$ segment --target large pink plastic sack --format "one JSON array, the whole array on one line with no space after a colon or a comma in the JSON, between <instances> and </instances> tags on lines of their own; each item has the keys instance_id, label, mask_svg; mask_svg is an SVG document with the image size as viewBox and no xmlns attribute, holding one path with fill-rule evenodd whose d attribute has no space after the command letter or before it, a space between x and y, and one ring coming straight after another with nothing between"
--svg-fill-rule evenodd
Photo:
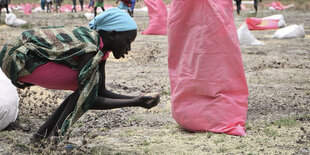
<instances>
[{"instance_id":1,"label":"large pink plastic sack","mask_svg":"<svg viewBox=\"0 0 310 155\"><path fill-rule=\"evenodd\" d=\"M144 2L148 9L149 21L149 25L147 29L141 32L142 34L151 35L167 35L167 11L165 3L161 0L144 0Z\"/></svg>"},{"instance_id":2,"label":"large pink plastic sack","mask_svg":"<svg viewBox=\"0 0 310 155\"><path fill-rule=\"evenodd\" d=\"M273 19L264 19L252 17L250 18L246 18L246 22L248 26L249 30L263 30L278 29L279 27L279 20Z\"/></svg>"},{"instance_id":3,"label":"large pink plastic sack","mask_svg":"<svg viewBox=\"0 0 310 155\"><path fill-rule=\"evenodd\" d=\"M32 8L31 4L28 3L24 5L24 14L26 15L30 15L31 13L31 6Z\"/></svg>"},{"instance_id":4,"label":"large pink plastic sack","mask_svg":"<svg viewBox=\"0 0 310 155\"><path fill-rule=\"evenodd\" d=\"M168 19L168 39L169 45L168 62L171 92L172 116L181 127L187 130L198 132L203 132L208 131L218 133L224 133L234 135L245 135L245 125L247 113L248 91L241 55L236 28L235 29L233 14L233 4L231 0L173 0Z\"/></svg>"}]
</instances>

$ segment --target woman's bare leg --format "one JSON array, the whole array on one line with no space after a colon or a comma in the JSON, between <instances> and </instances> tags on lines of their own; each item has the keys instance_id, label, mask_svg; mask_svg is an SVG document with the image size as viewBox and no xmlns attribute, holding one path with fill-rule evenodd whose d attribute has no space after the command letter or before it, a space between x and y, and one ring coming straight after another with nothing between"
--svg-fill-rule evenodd
<instances>
[{"instance_id":1,"label":"woman's bare leg","mask_svg":"<svg viewBox=\"0 0 310 155\"><path fill-rule=\"evenodd\" d=\"M36 132L32 137L33 140L38 140L43 139L48 137L48 136L51 132L57 122L59 118L63 112L73 94L71 94L66 98L56 110L48 119Z\"/></svg>"},{"instance_id":2,"label":"woman's bare leg","mask_svg":"<svg viewBox=\"0 0 310 155\"><path fill-rule=\"evenodd\" d=\"M67 117L69 115L73 112L76 105L77 101L79 97L79 95L78 91L75 91L72 95L67 104L65 108L62 112L61 116L58 119L55 125L54 125L52 130L48 136L48 137L55 136L59 136L58 131L61 127L63 125L64 121Z\"/></svg>"}]
</instances>

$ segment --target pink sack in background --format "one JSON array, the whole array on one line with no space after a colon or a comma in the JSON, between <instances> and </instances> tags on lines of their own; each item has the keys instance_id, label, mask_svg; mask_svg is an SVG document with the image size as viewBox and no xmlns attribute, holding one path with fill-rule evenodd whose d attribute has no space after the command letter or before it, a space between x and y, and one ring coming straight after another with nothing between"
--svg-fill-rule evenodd
<instances>
[{"instance_id":1,"label":"pink sack in background","mask_svg":"<svg viewBox=\"0 0 310 155\"><path fill-rule=\"evenodd\" d=\"M62 5L59 10L61 12L71 12L72 8L72 5L68 4L64 5Z\"/></svg>"},{"instance_id":2,"label":"pink sack in background","mask_svg":"<svg viewBox=\"0 0 310 155\"><path fill-rule=\"evenodd\" d=\"M26 15L30 15L31 13L31 11L32 5L28 3L27 2L24 6L24 14Z\"/></svg>"},{"instance_id":3,"label":"pink sack in background","mask_svg":"<svg viewBox=\"0 0 310 155\"><path fill-rule=\"evenodd\" d=\"M286 6L285 6L279 1L273 1L270 5L273 9L278 10L282 10L290 8L294 6L293 4Z\"/></svg>"},{"instance_id":4,"label":"pink sack in background","mask_svg":"<svg viewBox=\"0 0 310 155\"><path fill-rule=\"evenodd\" d=\"M169 11L168 24L168 39L169 45L168 62L171 92L172 116L181 127L187 130L198 132L203 132L208 131L218 133L224 133L234 135L245 135L245 125L248 106L248 90L242 60L237 33L234 22L233 11L233 2L230 0L211 0L207 1L203 0L173 0Z\"/></svg>"},{"instance_id":5,"label":"pink sack in background","mask_svg":"<svg viewBox=\"0 0 310 155\"><path fill-rule=\"evenodd\" d=\"M279 20L273 19L263 19L257 18L251 17L253 18L246 18L246 22L248 26L249 30L264 30L277 29L279 28L278 24L279 26Z\"/></svg>"},{"instance_id":6,"label":"pink sack in background","mask_svg":"<svg viewBox=\"0 0 310 155\"><path fill-rule=\"evenodd\" d=\"M151 35L167 35L167 11L165 3L161 0L144 0L144 2L148 9L149 21L149 25L147 29L141 32L142 34Z\"/></svg>"},{"instance_id":7,"label":"pink sack in background","mask_svg":"<svg viewBox=\"0 0 310 155\"><path fill-rule=\"evenodd\" d=\"M107 5L104 5L105 10L106 9L109 9L113 7L113 5L106 4Z\"/></svg>"}]
</instances>

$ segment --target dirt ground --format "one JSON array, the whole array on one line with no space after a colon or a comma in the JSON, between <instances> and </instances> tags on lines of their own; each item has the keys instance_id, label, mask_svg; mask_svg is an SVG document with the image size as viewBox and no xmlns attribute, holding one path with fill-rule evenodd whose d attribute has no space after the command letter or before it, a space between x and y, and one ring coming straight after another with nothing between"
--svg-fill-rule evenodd
<instances>
[{"instance_id":1,"label":"dirt ground","mask_svg":"<svg viewBox=\"0 0 310 155\"><path fill-rule=\"evenodd\" d=\"M29 89L19 90L20 100L20 111L17 121L9 126L5 131L0 132L0 154L64 154L68 153L81 154L310 154L310 11L301 11L294 9L290 9L282 11L271 11L267 9L260 9L256 17L264 17L276 14L283 14L286 25L299 24L304 24L306 38L286 39L273 39L272 36L275 30L261 31L251 31L256 38L266 45L254 46L242 46L242 54L249 91L249 101L248 118L246 126L247 135L243 137L209 133L190 133L183 130L178 126L171 116L170 105L170 94L167 64L167 55L168 49L167 36L143 35L140 32L148 27L148 17L147 12L135 12L135 19L138 25L138 35L132 46L132 50L126 58L117 60L111 55L107 63L107 86L110 90L120 93L132 95L155 93L161 93L161 101L158 106L150 110L139 108L127 108L105 111L88 111L74 126L70 132L69 139L57 145L44 142L38 147L31 144L28 140L32 135L71 91L58 91L41 88L36 86ZM0 23L0 48L9 39L19 34L28 28L44 26L56 26L63 25L67 26L82 25L87 26L89 21L84 17L82 12L74 13L34 13L27 15L18 12L14 12L18 17L29 22L24 27L9 27ZM244 10L240 15L235 14L235 23L238 28L247 17L252 15L253 10L248 11ZM65 147L69 144L73 144L76 148L69 152ZM4 20L4 13L0 19Z\"/></svg>"}]
</instances>

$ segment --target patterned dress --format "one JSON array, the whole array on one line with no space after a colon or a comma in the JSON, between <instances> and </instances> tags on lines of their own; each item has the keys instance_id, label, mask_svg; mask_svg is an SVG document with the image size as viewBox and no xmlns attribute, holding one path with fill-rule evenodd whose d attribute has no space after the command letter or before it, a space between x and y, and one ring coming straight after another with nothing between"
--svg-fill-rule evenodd
<instances>
[{"instance_id":1,"label":"patterned dress","mask_svg":"<svg viewBox=\"0 0 310 155\"><path fill-rule=\"evenodd\" d=\"M61 129L61 134L64 134L67 130L70 127L89 109L97 98L98 93L99 73L99 65L100 61L104 55L99 49L100 43L100 38L97 32L84 27L44 27L46 28L31 29L23 32L20 37L15 38L11 41L4 45L3 49L0 52L0 66L4 72L14 85L20 88L24 88L32 84L19 82L17 78L28 75L39 66L47 63L52 62L67 66L76 71L78 66L78 62L75 57L83 55L86 53L95 52L98 53L86 64L78 75L78 81L80 89L80 95L76 105L75 109L64 122Z\"/></svg>"}]
</instances>

